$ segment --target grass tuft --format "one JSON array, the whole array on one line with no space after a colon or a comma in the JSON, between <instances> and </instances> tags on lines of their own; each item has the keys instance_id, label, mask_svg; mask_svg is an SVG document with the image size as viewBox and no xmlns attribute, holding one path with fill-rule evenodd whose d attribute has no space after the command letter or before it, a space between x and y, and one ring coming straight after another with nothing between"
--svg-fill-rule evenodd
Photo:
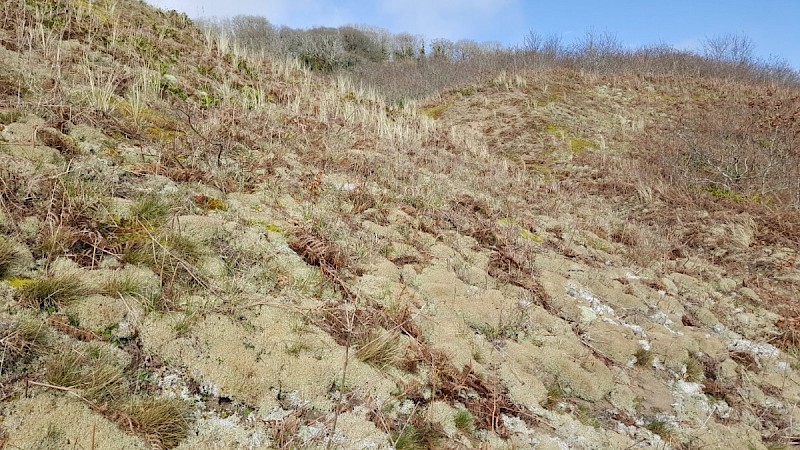
<instances>
[{"instance_id":1,"label":"grass tuft","mask_svg":"<svg viewBox=\"0 0 800 450\"><path fill-rule=\"evenodd\" d=\"M148 292L148 286L146 280L141 276L127 272L116 272L103 282L99 288L98 293L114 297L123 296L128 296L145 297Z\"/></svg>"},{"instance_id":2,"label":"grass tuft","mask_svg":"<svg viewBox=\"0 0 800 450\"><path fill-rule=\"evenodd\" d=\"M14 242L4 237L0 237L0 279L10 276L20 263L21 254L15 246Z\"/></svg>"},{"instance_id":3,"label":"grass tuft","mask_svg":"<svg viewBox=\"0 0 800 450\"><path fill-rule=\"evenodd\" d=\"M130 264L147 266L160 276L163 288L167 288L177 283L192 283L203 284L203 280L198 271L197 266L204 254L202 246L194 240L178 232L169 231L160 235L150 236L145 240L136 242L124 253L124 261Z\"/></svg>"},{"instance_id":4,"label":"grass tuft","mask_svg":"<svg viewBox=\"0 0 800 450\"><path fill-rule=\"evenodd\" d=\"M124 373L122 365L116 362L112 356L104 351L99 347L89 347L85 349L74 347L54 354L49 357L45 365L45 375L48 382L53 385L79 389L83 397L99 404L108 404L118 401L126 395L126 387L124 383Z\"/></svg>"},{"instance_id":5,"label":"grass tuft","mask_svg":"<svg viewBox=\"0 0 800 450\"><path fill-rule=\"evenodd\" d=\"M636 359L635 364L640 367L651 367L653 360L653 353L649 350L645 350L644 348L640 348L634 355Z\"/></svg>"},{"instance_id":6,"label":"grass tuft","mask_svg":"<svg viewBox=\"0 0 800 450\"><path fill-rule=\"evenodd\" d=\"M646 424L644 427L653 433L659 436L663 439L668 442L672 441L674 438L674 429L666 420L655 419Z\"/></svg>"},{"instance_id":7,"label":"grass tuft","mask_svg":"<svg viewBox=\"0 0 800 450\"><path fill-rule=\"evenodd\" d=\"M3 356L3 360L2 368L4 371L9 367L13 366L17 361L28 359L41 355L48 347L50 335L46 326L39 322L31 321L9 322L0 321L0 352Z\"/></svg>"},{"instance_id":8,"label":"grass tuft","mask_svg":"<svg viewBox=\"0 0 800 450\"><path fill-rule=\"evenodd\" d=\"M156 398L149 396L141 396L131 400L121 408L136 424L139 432L148 437L157 437L163 447L172 448L176 446L186 437L190 423L190 406L186 403L179 399Z\"/></svg>"},{"instance_id":9,"label":"grass tuft","mask_svg":"<svg viewBox=\"0 0 800 450\"><path fill-rule=\"evenodd\" d=\"M366 363L379 368L383 368L397 364L403 355L404 348L397 333L381 331L373 331L361 340L356 351L356 357Z\"/></svg>"},{"instance_id":10,"label":"grass tuft","mask_svg":"<svg viewBox=\"0 0 800 450\"><path fill-rule=\"evenodd\" d=\"M456 428L461 431L465 433L470 434L475 431L475 420L472 414L468 410L462 409L457 412L454 416L454 423Z\"/></svg>"},{"instance_id":11,"label":"grass tuft","mask_svg":"<svg viewBox=\"0 0 800 450\"><path fill-rule=\"evenodd\" d=\"M42 309L59 308L67 305L81 298L92 294L92 289L87 286L81 278L79 274L73 273L67 273L34 280L29 283L26 283L17 290L20 302L24 305L29 307Z\"/></svg>"},{"instance_id":12,"label":"grass tuft","mask_svg":"<svg viewBox=\"0 0 800 450\"><path fill-rule=\"evenodd\" d=\"M685 375L685 379L690 382L701 382L704 378L705 368L701 361L694 357L690 357L685 361L686 371Z\"/></svg>"},{"instance_id":13,"label":"grass tuft","mask_svg":"<svg viewBox=\"0 0 800 450\"><path fill-rule=\"evenodd\" d=\"M421 436L417 429L413 425L409 425L401 431L393 434L392 439L393 445L395 450L422 450L426 448L424 444Z\"/></svg>"},{"instance_id":14,"label":"grass tuft","mask_svg":"<svg viewBox=\"0 0 800 450\"><path fill-rule=\"evenodd\" d=\"M155 227L159 226L165 222L169 217L171 213L171 206L163 200L160 196L153 194L147 194L138 198L131 208L131 214L134 219L148 225Z\"/></svg>"}]
</instances>

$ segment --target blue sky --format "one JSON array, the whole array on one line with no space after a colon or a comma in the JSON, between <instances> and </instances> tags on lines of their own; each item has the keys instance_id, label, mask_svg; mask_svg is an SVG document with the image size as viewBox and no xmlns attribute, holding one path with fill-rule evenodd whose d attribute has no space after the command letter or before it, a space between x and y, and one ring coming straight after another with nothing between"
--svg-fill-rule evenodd
<instances>
[{"instance_id":1,"label":"blue sky","mask_svg":"<svg viewBox=\"0 0 800 450\"><path fill-rule=\"evenodd\" d=\"M146 0L156 6L185 12L191 17L224 17L242 14L265 16L274 24L302 28L351 24L365 24L381 27L393 32L407 32L423 35L427 38L468 39L479 41L498 41L504 44L518 44L530 30L544 35L559 35L566 44L592 30L613 33L627 46L634 47L646 44L663 43L684 49L697 49L704 38L730 33L745 34L755 43L754 54L761 58L778 57L800 70L800 0L547 0L339 0Z\"/></svg>"}]
</instances>

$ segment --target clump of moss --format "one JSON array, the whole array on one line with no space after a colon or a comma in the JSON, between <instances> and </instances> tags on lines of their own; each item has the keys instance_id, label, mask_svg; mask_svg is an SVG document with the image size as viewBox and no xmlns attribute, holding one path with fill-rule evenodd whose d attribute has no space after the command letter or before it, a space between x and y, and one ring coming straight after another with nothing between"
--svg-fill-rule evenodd
<instances>
[{"instance_id":1,"label":"clump of moss","mask_svg":"<svg viewBox=\"0 0 800 450\"><path fill-rule=\"evenodd\" d=\"M546 133L555 136L565 136L569 133L562 127L556 124L550 123L544 124L543 131Z\"/></svg>"},{"instance_id":2,"label":"clump of moss","mask_svg":"<svg viewBox=\"0 0 800 450\"><path fill-rule=\"evenodd\" d=\"M768 199L758 194L744 195L728 189L715 185L703 187L702 190L719 199L725 199L740 203L768 203Z\"/></svg>"},{"instance_id":3,"label":"clump of moss","mask_svg":"<svg viewBox=\"0 0 800 450\"><path fill-rule=\"evenodd\" d=\"M202 194L199 194L194 196L193 200L195 204L204 210L208 211L211 210L223 210L227 209L226 205L224 201L220 199Z\"/></svg>"},{"instance_id":4,"label":"clump of moss","mask_svg":"<svg viewBox=\"0 0 800 450\"><path fill-rule=\"evenodd\" d=\"M570 148L572 152L578 153L583 152L591 148L598 147L593 141L587 139L574 137L570 137L569 141L570 143Z\"/></svg>"},{"instance_id":5,"label":"clump of moss","mask_svg":"<svg viewBox=\"0 0 800 450\"><path fill-rule=\"evenodd\" d=\"M452 106L452 103L446 103L435 106L420 108L420 112L425 115L431 118L436 119L441 118L444 114L444 112Z\"/></svg>"}]
</instances>

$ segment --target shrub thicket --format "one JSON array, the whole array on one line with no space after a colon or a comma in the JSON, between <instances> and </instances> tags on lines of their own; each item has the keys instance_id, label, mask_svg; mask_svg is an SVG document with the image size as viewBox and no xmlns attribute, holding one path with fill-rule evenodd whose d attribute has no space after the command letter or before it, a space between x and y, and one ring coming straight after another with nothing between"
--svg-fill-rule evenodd
<instances>
[{"instance_id":1,"label":"shrub thicket","mask_svg":"<svg viewBox=\"0 0 800 450\"><path fill-rule=\"evenodd\" d=\"M497 43L439 39L426 42L424 38L406 33L394 34L377 28L364 26L320 27L305 30L274 26L264 17L238 16L230 19L200 22L206 29L229 36L241 47L273 57L295 58L313 70L323 73L345 73L358 82L373 87L388 100L398 102L425 98L445 90L482 81L504 71L571 69L602 73L626 73L721 78L760 83L800 84L800 74L785 62L777 59L762 60L753 56L754 43L745 35L732 34L710 37L703 42L699 52L681 50L665 44L651 45L629 50L614 34L591 30L571 43L565 43L557 36L543 36L534 32L529 33L518 46L504 47Z\"/></svg>"}]
</instances>

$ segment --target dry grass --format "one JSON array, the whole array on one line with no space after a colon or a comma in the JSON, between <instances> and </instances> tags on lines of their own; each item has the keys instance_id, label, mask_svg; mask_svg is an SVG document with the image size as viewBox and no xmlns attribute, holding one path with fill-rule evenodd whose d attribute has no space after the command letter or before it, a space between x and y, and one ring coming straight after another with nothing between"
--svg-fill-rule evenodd
<instances>
[{"instance_id":1,"label":"dry grass","mask_svg":"<svg viewBox=\"0 0 800 450\"><path fill-rule=\"evenodd\" d=\"M127 264L142 265L148 267L157 274L161 282L161 292L168 297L177 296L182 286L208 287L208 282L202 272L198 268L198 264L206 254L206 250L200 243L177 231L167 229L157 231L157 235L147 231L144 236L140 236L135 240L129 241L123 255L123 259ZM136 286L136 281L132 279L119 279L115 286L107 284L106 288L131 290L147 299L159 293L153 292L143 292L141 287ZM156 305L156 310L172 309L169 301L162 301L160 305Z\"/></svg>"},{"instance_id":2,"label":"dry grass","mask_svg":"<svg viewBox=\"0 0 800 450\"><path fill-rule=\"evenodd\" d=\"M7 238L0 236L0 279L5 278L12 275L20 262L21 255L14 242Z\"/></svg>"},{"instance_id":3,"label":"dry grass","mask_svg":"<svg viewBox=\"0 0 800 450\"><path fill-rule=\"evenodd\" d=\"M160 448L172 448L185 438L191 419L190 414L191 406L181 400L155 397L148 394L137 394L122 364L104 348L90 345L85 347L75 346L58 351L48 356L44 369L44 375L49 387L69 392L85 401L95 410L115 422L124 430L141 435L146 441Z\"/></svg>"},{"instance_id":4,"label":"dry grass","mask_svg":"<svg viewBox=\"0 0 800 450\"><path fill-rule=\"evenodd\" d=\"M21 286L17 291L17 295L20 303L28 307L41 309L60 308L68 305L76 301L93 293L93 289L84 282L82 276L77 273L64 273L34 280Z\"/></svg>"},{"instance_id":5,"label":"dry grass","mask_svg":"<svg viewBox=\"0 0 800 450\"><path fill-rule=\"evenodd\" d=\"M56 352L48 357L44 367L45 378L48 383L55 386L78 389L83 397L93 402L101 404L120 400L126 393L126 389L123 383L124 378L123 370L114 359L98 346L85 349L73 347Z\"/></svg>"},{"instance_id":6,"label":"dry grass","mask_svg":"<svg viewBox=\"0 0 800 450\"><path fill-rule=\"evenodd\" d=\"M149 294L147 281L142 276L128 272L122 273L115 273L105 280L98 289L98 293L113 297L124 296L146 297Z\"/></svg>"},{"instance_id":7,"label":"dry grass","mask_svg":"<svg viewBox=\"0 0 800 450\"><path fill-rule=\"evenodd\" d=\"M186 437L190 423L190 408L188 404L178 399L171 399L142 396L128 400L121 408L125 415L132 420L131 425L136 432L144 435L147 440L151 441L155 440L165 448L172 448L176 446Z\"/></svg>"},{"instance_id":8,"label":"dry grass","mask_svg":"<svg viewBox=\"0 0 800 450\"><path fill-rule=\"evenodd\" d=\"M362 338L360 342L356 344L357 348L355 354L358 359L381 369L395 365L400 362L405 350L402 340L398 332L388 332L380 330L375 330Z\"/></svg>"},{"instance_id":9,"label":"dry grass","mask_svg":"<svg viewBox=\"0 0 800 450\"><path fill-rule=\"evenodd\" d=\"M25 320L17 322L4 321L0 322L0 345L2 349L2 357L0 365L0 374L13 370L18 361L28 361L43 354L48 348L50 340L50 334L47 328L43 323L29 320Z\"/></svg>"}]
</instances>

